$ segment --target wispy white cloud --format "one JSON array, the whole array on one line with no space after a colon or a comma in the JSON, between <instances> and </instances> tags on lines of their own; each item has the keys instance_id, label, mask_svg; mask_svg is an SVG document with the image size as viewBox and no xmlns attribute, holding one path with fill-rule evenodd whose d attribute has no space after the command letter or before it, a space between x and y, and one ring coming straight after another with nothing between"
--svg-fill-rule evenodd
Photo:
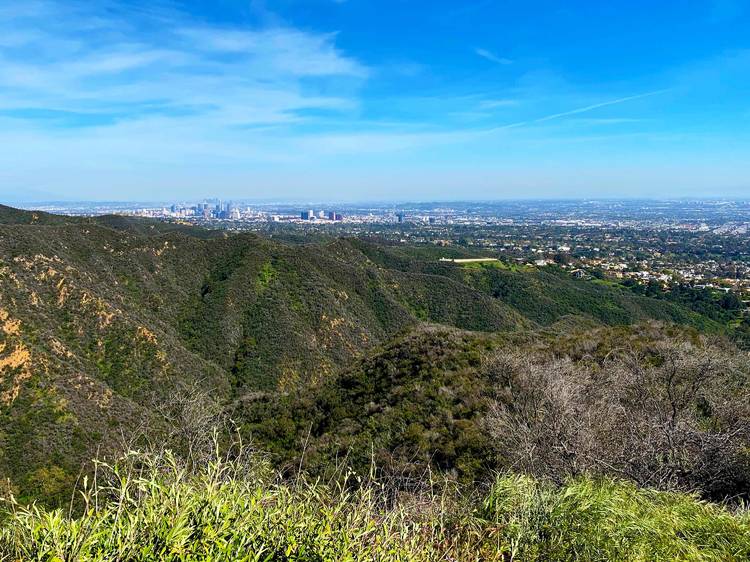
<instances>
[{"instance_id":1,"label":"wispy white cloud","mask_svg":"<svg viewBox=\"0 0 750 562\"><path fill-rule=\"evenodd\" d=\"M481 109L494 109L501 108L516 107L521 104L521 101L517 99L489 99L483 100L478 104Z\"/></svg>"},{"instance_id":2,"label":"wispy white cloud","mask_svg":"<svg viewBox=\"0 0 750 562\"><path fill-rule=\"evenodd\" d=\"M312 181L315 169L329 171L328 180L345 167L340 183L374 177L373 170L386 175L396 161L439 167L462 161L494 166L506 153L511 164L537 149L541 159L573 142L596 147L658 138L653 134L634 138L640 127L617 126L649 118L648 108L632 117L627 103L661 94L664 90L607 98L595 87L570 83L562 70L547 70L542 63L533 68L491 73L498 80L456 84L429 60L365 63L344 49L337 33L301 30L268 15L260 26L216 25L189 16L159 1L123 17L124 3L106 0L94 3L75 0L30 0L0 7L0 147L0 192L34 181L41 191L67 177L66 184L86 185L96 195L102 181L127 187L129 182L153 187L202 183L208 192L218 177L242 189L260 169L289 174L289 183ZM702 66L638 83L675 83L681 93L696 84L727 84L726 76L745 76L750 56L737 51L718 66L713 60ZM482 48L475 55L496 64L513 62ZM602 84L607 91L642 91L632 83ZM617 111L594 111L622 105Z\"/></svg>"},{"instance_id":3,"label":"wispy white cloud","mask_svg":"<svg viewBox=\"0 0 750 562\"><path fill-rule=\"evenodd\" d=\"M640 118L611 117L613 118L580 118L575 120L576 124L598 126L621 125L627 124L642 123L647 120Z\"/></svg>"},{"instance_id":4,"label":"wispy white cloud","mask_svg":"<svg viewBox=\"0 0 750 562\"><path fill-rule=\"evenodd\" d=\"M221 53L237 54L244 57L258 59L278 73L288 73L294 76L351 76L366 79L369 70L358 62L340 52L335 45L336 34L313 34L289 28L279 28L250 31L191 27L177 30L177 34L185 38L188 43L199 45L205 50Z\"/></svg>"},{"instance_id":5,"label":"wispy white cloud","mask_svg":"<svg viewBox=\"0 0 750 562\"><path fill-rule=\"evenodd\" d=\"M149 11L136 15L142 22L118 18L117 12L71 2L71 9L58 2L31 1L23 10L0 9L0 56L0 111L14 110L14 118L38 121L45 111L64 111L131 121L147 120L156 111L182 122L200 118L202 126L211 126L214 134L223 126L299 121L302 114L319 111L351 111L357 107L356 88L368 75L368 68L336 48L336 34L311 33L288 27L253 29L198 25L177 11ZM77 119L76 126L102 124L95 120ZM55 118L48 123L52 127L71 124Z\"/></svg>"},{"instance_id":6,"label":"wispy white cloud","mask_svg":"<svg viewBox=\"0 0 750 562\"><path fill-rule=\"evenodd\" d=\"M473 51L479 56L494 63L502 65L509 65L513 63L511 59L503 57L498 56L492 52L486 49L482 48L477 48Z\"/></svg>"},{"instance_id":7,"label":"wispy white cloud","mask_svg":"<svg viewBox=\"0 0 750 562\"><path fill-rule=\"evenodd\" d=\"M656 96L668 92L668 88L629 96L588 105L570 110L552 114L537 118L517 122L493 128L492 131L495 131L520 127L542 123L570 116L585 113L597 109L616 105L640 99Z\"/></svg>"}]
</instances>

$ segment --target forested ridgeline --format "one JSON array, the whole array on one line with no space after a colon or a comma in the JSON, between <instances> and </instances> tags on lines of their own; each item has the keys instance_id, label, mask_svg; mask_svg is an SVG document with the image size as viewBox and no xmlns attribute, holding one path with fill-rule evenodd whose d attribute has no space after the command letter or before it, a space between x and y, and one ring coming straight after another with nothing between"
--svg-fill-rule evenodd
<instances>
[{"instance_id":1,"label":"forested ridgeline","mask_svg":"<svg viewBox=\"0 0 750 562\"><path fill-rule=\"evenodd\" d=\"M52 505L66 505L78 477L92 472L91 458L113 458L139 440L169 442L193 392L207 397L202 407L219 413L263 449L285 475L301 468L317 475L338 461L361 470L375 461L379 471L405 483L431 469L463 483L484 481L496 470L516 469L558 482L570 475L605 474L664 489L696 490L710 498L740 493L747 482L740 440L745 438L745 412L736 401L746 389L742 354L721 338L722 324L679 304L572 277L560 271L529 268L467 267L438 261L438 248L388 246L354 239L325 240L312 244L287 243L251 234L232 234L127 217L71 218L4 208L0 210L0 472L21 502L40 497ZM683 374L666 384L660 371L673 355ZM544 450L553 473L545 473L530 451ZM614 435L614 427L636 421L626 442ZM644 458L617 458L617 447L640 450ZM708 378L701 368L704 356L713 354ZM529 379L526 372L551 374Z\"/></svg>"}]
</instances>

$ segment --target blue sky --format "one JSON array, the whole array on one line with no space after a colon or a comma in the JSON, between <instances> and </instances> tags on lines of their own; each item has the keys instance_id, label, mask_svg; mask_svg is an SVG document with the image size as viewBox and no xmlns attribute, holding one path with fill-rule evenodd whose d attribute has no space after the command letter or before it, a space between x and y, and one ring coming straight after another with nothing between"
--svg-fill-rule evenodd
<instances>
[{"instance_id":1,"label":"blue sky","mask_svg":"<svg viewBox=\"0 0 750 562\"><path fill-rule=\"evenodd\" d=\"M479 199L542 197L648 197L707 196L750 197L750 0L559 2L531 0L292 0L108 1L0 0L0 201L62 199L136 200L189 199L206 196L304 200Z\"/></svg>"}]
</instances>

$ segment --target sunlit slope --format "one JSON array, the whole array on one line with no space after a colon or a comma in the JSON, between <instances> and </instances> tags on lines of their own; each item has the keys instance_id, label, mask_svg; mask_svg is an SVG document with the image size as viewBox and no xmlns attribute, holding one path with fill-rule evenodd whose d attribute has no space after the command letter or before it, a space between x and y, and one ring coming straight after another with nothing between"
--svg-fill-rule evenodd
<instances>
[{"instance_id":1,"label":"sunlit slope","mask_svg":"<svg viewBox=\"0 0 750 562\"><path fill-rule=\"evenodd\" d=\"M506 291L492 289L498 284L491 270L470 270L404 255L397 264L377 257L393 251L349 239L317 244L287 244L250 234L232 234L123 217L69 218L2 207L0 211L0 434L3 447L0 472L11 477L24 493L51 495L66 488L84 460L100 448L114 447L121 433L152 422L155 402L168 395L175 385L194 382L207 389L220 404L229 404L255 391L289 391L323 382L346 370L369 349L425 322L473 331L506 333L535 328L564 316L573 324L577 315L605 323L623 323L652 318L701 325L702 317L648 298L627 297L609 288L532 272L511 272L514 286Z\"/></svg>"}]
</instances>

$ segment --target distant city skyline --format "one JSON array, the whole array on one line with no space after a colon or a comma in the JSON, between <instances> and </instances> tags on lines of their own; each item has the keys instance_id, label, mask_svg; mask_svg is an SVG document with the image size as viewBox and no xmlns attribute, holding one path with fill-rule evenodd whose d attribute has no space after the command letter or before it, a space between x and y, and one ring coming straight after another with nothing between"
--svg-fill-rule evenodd
<instances>
[{"instance_id":1,"label":"distant city skyline","mask_svg":"<svg viewBox=\"0 0 750 562\"><path fill-rule=\"evenodd\" d=\"M449 201L523 199L750 197L750 0L712 0L616 3L523 1L271 0L30 0L0 6L0 203L59 201L196 201L210 192L236 200L319 201Z\"/></svg>"},{"instance_id":2,"label":"distant city skyline","mask_svg":"<svg viewBox=\"0 0 750 562\"><path fill-rule=\"evenodd\" d=\"M215 201L219 201L251 206L299 206L301 210L310 206L357 205L394 206L456 204L494 204L520 202L532 203L537 202L551 203L556 201L563 202L639 202L656 204L679 201L690 202L739 202L750 203L750 194L733 196L655 196L651 197L645 196L580 196L560 197L556 196L475 198L434 198L430 199L396 198L391 199L341 198L318 199L312 198L264 198L242 197L182 197L146 200L147 199L82 199L70 198L48 199L26 199L10 197L0 200L0 204L31 209L36 205L49 206L101 205L105 207L119 204L135 207L139 205L153 205L169 206L173 204L188 205Z\"/></svg>"}]
</instances>

